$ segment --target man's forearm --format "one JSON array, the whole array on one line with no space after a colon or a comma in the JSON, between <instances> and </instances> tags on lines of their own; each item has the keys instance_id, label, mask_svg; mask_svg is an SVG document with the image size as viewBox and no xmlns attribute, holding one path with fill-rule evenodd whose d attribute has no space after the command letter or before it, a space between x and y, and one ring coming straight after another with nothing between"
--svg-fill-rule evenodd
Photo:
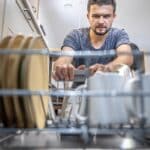
<instances>
[{"instance_id":1,"label":"man's forearm","mask_svg":"<svg viewBox=\"0 0 150 150\"><path fill-rule=\"evenodd\" d=\"M121 64L125 64L129 66L131 66L133 63L133 57L131 56L119 56L111 62L107 64L106 63L106 68L107 66L109 70L112 71L114 70L116 65Z\"/></svg>"},{"instance_id":2,"label":"man's forearm","mask_svg":"<svg viewBox=\"0 0 150 150\"><path fill-rule=\"evenodd\" d=\"M72 63L72 59L74 58L68 57L61 57L57 59L54 64L54 68L59 65L62 65L67 64L67 65Z\"/></svg>"},{"instance_id":3,"label":"man's forearm","mask_svg":"<svg viewBox=\"0 0 150 150\"><path fill-rule=\"evenodd\" d=\"M116 58L111 62L106 65L106 67L107 67L111 70L109 71L113 71L116 65L119 64L125 64L129 66L131 66L133 63L133 57L131 48L128 44L124 44L124 45L119 46L116 51L117 51L118 55L117 58Z\"/></svg>"}]
</instances>

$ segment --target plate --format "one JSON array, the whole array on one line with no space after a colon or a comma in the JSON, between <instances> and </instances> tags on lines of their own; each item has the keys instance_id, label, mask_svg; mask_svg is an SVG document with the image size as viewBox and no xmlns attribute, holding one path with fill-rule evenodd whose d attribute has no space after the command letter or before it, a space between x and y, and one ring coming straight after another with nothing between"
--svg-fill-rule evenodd
<instances>
[{"instance_id":1,"label":"plate","mask_svg":"<svg viewBox=\"0 0 150 150\"><path fill-rule=\"evenodd\" d=\"M9 125L9 126L14 127L15 124L15 127L19 127L20 128L24 127L23 119L22 108L20 106L20 102L18 96L5 96L4 99L4 106L6 114L9 116L7 121ZM10 54L11 55L7 55L3 63L4 63L5 68L3 70L3 80L2 84L3 88L10 89L17 89L17 83L18 79L17 78L18 70L15 70L15 68L17 64L20 57L20 55L16 55ZM12 37L8 44L7 48L11 50L18 49L19 51L20 47L20 44L24 38L24 36L22 35L17 35L13 37ZM10 122L12 123L9 123Z\"/></svg>"},{"instance_id":2,"label":"plate","mask_svg":"<svg viewBox=\"0 0 150 150\"><path fill-rule=\"evenodd\" d=\"M49 60L48 56L42 55L28 55L30 56L25 56L25 58L22 64L21 73L21 80L23 87L21 88L24 88L28 90L48 90L49 77L48 68L49 64ZM48 106L49 100L50 100L48 96L36 96L32 95L34 96L26 97L26 105L31 106L31 113L35 120L35 127L40 128L44 128L48 117ZM45 47L41 37L37 37L32 39L29 48L31 50L44 49Z\"/></svg>"},{"instance_id":3,"label":"plate","mask_svg":"<svg viewBox=\"0 0 150 150\"><path fill-rule=\"evenodd\" d=\"M7 122L6 117L8 117L4 115L6 115L4 111L3 102L3 97L0 97L0 122L4 123L6 126ZM2 76L3 72L4 67L5 69L3 62L3 58L4 60L6 56L4 55L0 55L0 67L1 65L0 74L0 90L2 87L2 81L4 80ZM8 44L11 38L11 36L8 36L4 38L0 43L0 50L8 49L7 48Z\"/></svg>"},{"instance_id":4,"label":"plate","mask_svg":"<svg viewBox=\"0 0 150 150\"><path fill-rule=\"evenodd\" d=\"M31 109L32 109L30 105L30 102L28 102L28 100L30 101L29 97L30 96L24 96L20 98L21 103L22 102L24 114L25 128L33 128L35 125L34 117L33 117ZM19 67L19 71L17 72L19 72L18 79L18 85L19 89L22 89L24 86L24 82L20 82L22 81L26 81L23 79L22 79L21 75L23 66L24 58L25 60L26 55L23 55L20 59ZM33 38L32 36L28 36L28 38L27 36L21 44L21 46L20 46L22 50L27 50L29 48L30 42L31 42ZM22 75L23 77L24 75L24 74Z\"/></svg>"}]
</instances>

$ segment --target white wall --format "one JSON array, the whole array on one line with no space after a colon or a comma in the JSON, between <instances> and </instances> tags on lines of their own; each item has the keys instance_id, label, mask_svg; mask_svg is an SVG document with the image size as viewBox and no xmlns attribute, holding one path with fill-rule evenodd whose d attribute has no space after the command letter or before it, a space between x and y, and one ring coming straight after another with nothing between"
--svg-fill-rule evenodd
<instances>
[{"instance_id":1,"label":"white wall","mask_svg":"<svg viewBox=\"0 0 150 150\"><path fill-rule=\"evenodd\" d=\"M16 0L5 0L6 4L5 11L5 15L4 19L5 18L3 22L4 26L4 28L2 32L2 35L3 37L11 34L16 34L21 33L25 35L35 34L36 36L36 34L33 29L28 23L19 7L18 6L16 2Z\"/></svg>"},{"instance_id":2,"label":"white wall","mask_svg":"<svg viewBox=\"0 0 150 150\"><path fill-rule=\"evenodd\" d=\"M132 41L137 42L140 47L148 50L149 49L150 51L150 46L149 42L150 36L150 29L149 31L150 25L150 1L148 0L143 0L145 1L139 0L117 0L117 17L115 22L114 25L125 28L129 34Z\"/></svg>"},{"instance_id":3,"label":"white wall","mask_svg":"<svg viewBox=\"0 0 150 150\"><path fill-rule=\"evenodd\" d=\"M39 15L40 21L43 25L47 33L47 37L49 42L49 46L52 47L60 47L62 43L63 39L67 33L73 29L73 28L77 28L81 26L80 14L79 12L83 11L80 3L81 2L83 3L85 0L82 1L78 0L41 0L40 3L40 11ZM82 12L81 15L83 15Z\"/></svg>"},{"instance_id":4,"label":"white wall","mask_svg":"<svg viewBox=\"0 0 150 150\"><path fill-rule=\"evenodd\" d=\"M2 38L2 34L3 26L3 22L4 8L4 0L0 0L0 40Z\"/></svg>"},{"instance_id":5,"label":"white wall","mask_svg":"<svg viewBox=\"0 0 150 150\"><path fill-rule=\"evenodd\" d=\"M129 34L131 41L137 43L140 48L145 51L150 51L150 18L150 0L117 0L118 7L117 8L117 16L116 20L114 24L115 25L119 27L124 27L127 31ZM150 72L150 55L149 57L145 57L145 61L146 71L149 72Z\"/></svg>"},{"instance_id":6,"label":"white wall","mask_svg":"<svg viewBox=\"0 0 150 150\"><path fill-rule=\"evenodd\" d=\"M60 47L62 42L65 35L74 28L82 27L84 26L88 26L86 15L86 6L87 0L41 0L40 3L40 18L39 16L40 21L44 26L47 33L48 42L50 47L54 47L55 48ZM115 21L113 26L115 26L121 28L125 28L126 30L129 34L131 41L137 43L140 48L145 50L146 51L150 51L150 42L149 44L150 36L150 4L150 0L117 0L117 17ZM146 60L146 66L147 71L150 71L150 59Z\"/></svg>"}]
</instances>

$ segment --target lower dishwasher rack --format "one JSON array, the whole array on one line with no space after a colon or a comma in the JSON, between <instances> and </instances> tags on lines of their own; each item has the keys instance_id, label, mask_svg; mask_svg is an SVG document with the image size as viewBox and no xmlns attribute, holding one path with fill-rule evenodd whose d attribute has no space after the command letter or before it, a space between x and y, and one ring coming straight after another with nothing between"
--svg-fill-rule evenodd
<instances>
[{"instance_id":1,"label":"lower dishwasher rack","mask_svg":"<svg viewBox=\"0 0 150 150\"><path fill-rule=\"evenodd\" d=\"M64 148L84 148L82 149L89 148L120 148L124 149L131 148L129 149L140 148L149 148L150 131L150 127L142 124L137 125L131 124L120 124L116 126L104 126L90 127L87 122L82 122L66 120L58 117L56 117L55 120L47 120L47 124L46 128L42 129L26 129L8 128L4 128L1 124L0 133L0 148L5 149L37 149ZM10 95L34 95L65 96L83 96L87 97L92 95L93 96L104 96L108 97L112 96L115 97L122 95L126 96L133 95L145 96L149 97L150 93L142 91L137 93L121 92L113 92L115 91L109 92L89 91L81 91L67 90L69 91L64 90L38 91L16 90L0 90L0 94L9 96Z\"/></svg>"}]
</instances>

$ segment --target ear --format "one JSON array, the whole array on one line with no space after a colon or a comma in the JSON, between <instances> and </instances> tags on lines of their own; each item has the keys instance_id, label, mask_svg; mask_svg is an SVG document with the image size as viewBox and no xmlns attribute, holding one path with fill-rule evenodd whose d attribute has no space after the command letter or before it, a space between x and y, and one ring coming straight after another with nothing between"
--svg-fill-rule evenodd
<instances>
[{"instance_id":1,"label":"ear","mask_svg":"<svg viewBox=\"0 0 150 150\"><path fill-rule=\"evenodd\" d=\"M116 14L115 12L114 14L114 19L115 19L117 15Z\"/></svg>"},{"instance_id":2,"label":"ear","mask_svg":"<svg viewBox=\"0 0 150 150\"><path fill-rule=\"evenodd\" d=\"M89 19L89 13L87 11L87 19Z\"/></svg>"}]
</instances>

